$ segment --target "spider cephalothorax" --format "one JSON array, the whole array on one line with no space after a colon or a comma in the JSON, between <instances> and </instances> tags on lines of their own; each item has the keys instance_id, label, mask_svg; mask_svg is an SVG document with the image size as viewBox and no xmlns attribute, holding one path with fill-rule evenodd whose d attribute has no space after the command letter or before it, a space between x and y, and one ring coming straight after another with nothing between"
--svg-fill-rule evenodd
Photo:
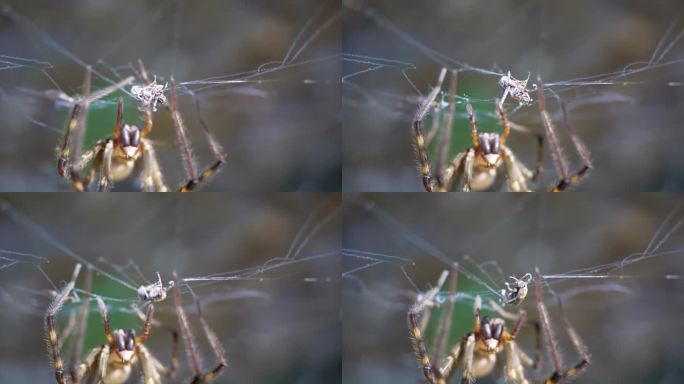
<instances>
[{"instance_id":1,"label":"spider cephalothorax","mask_svg":"<svg viewBox=\"0 0 684 384\"><path fill-rule=\"evenodd\" d=\"M113 339L110 343L110 349L114 351L123 364L132 364L136 358L135 331L131 329L126 330L120 329L116 329L112 335Z\"/></svg>"},{"instance_id":2,"label":"spider cephalothorax","mask_svg":"<svg viewBox=\"0 0 684 384\"><path fill-rule=\"evenodd\" d=\"M490 168L494 168L499 166L501 161L500 144L500 136L496 133L482 133L478 135L478 145L476 148L476 153L478 164Z\"/></svg>"},{"instance_id":3,"label":"spider cephalothorax","mask_svg":"<svg viewBox=\"0 0 684 384\"><path fill-rule=\"evenodd\" d=\"M127 160L133 159L137 159L140 155L140 149L141 141L140 130L136 125L132 125L125 124L121 131L121 136L119 142L119 147L122 153L120 156Z\"/></svg>"},{"instance_id":4,"label":"spider cephalothorax","mask_svg":"<svg viewBox=\"0 0 684 384\"><path fill-rule=\"evenodd\" d=\"M502 341L502 336L504 329L504 321L499 318L490 319L486 316L481 319L479 332L476 332L478 350L488 353L498 353L503 346ZM511 337L508 334L505 340Z\"/></svg>"}]
</instances>

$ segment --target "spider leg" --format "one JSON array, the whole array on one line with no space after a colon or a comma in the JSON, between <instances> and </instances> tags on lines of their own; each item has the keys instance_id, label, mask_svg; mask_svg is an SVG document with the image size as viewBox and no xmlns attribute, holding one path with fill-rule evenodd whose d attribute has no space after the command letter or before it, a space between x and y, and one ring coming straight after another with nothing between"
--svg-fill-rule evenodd
<instances>
[{"instance_id":1,"label":"spider leg","mask_svg":"<svg viewBox=\"0 0 684 384\"><path fill-rule=\"evenodd\" d=\"M473 373L473 362L475 346L476 341L474 333L472 333L467 336L465 344L463 362L463 371L461 380L461 384L470 384L474 383L475 379Z\"/></svg>"},{"instance_id":2,"label":"spider leg","mask_svg":"<svg viewBox=\"0 0 684 384\"><path fill-rule=\"evenodd\" d=\"M435 384L437 376L434 371L423 337L423 333L420 329L418 323L418 314L413 307L409 312L407 316L411 342L418 357L425 377L428 383Z\"/></svg>"},{"instance_id":3,"label":"spider leg","mask_svg":"<svg viewBox=\"0 0 684 384\"><path fill-rule=\"evenodd\" d=\"M57 347L57 348L61 350L66 340L69 338L76 327L76 314L77 313L73 312L69 314L69 317L67 325L62 332L62 336Z\"/></svg>"},{"instance_id":4,"label":"spider leg","mask_svg":"<svg viewBox=\"0 0 684 384\"><path fill-rule=\"evenodd\" d=\"M73 289L74 289L77 278L81 268L81 264L77 264L72 274L72 278L62 290L55 297L48 307L48 308L45 318L45 326L52 360L55 371L55 375L56 381L60 384L65 384L63 364L61 357L59 347L60 343L56 330L55 317L62 307Z\"/></svg>"},{"instance_id":5,"label":"spider leg","mask_svg":"<svg viewBox=\"0 0 684 384\"><path fill-rule=\"evenodd\" d=\"M469 384L474 382L473 366L473 362L476 340L475 335L481 333L481 297L477 294L474 304L474 325L473 332L467 335L464 350L463 367L463 371L461 380L461 384Z\"/></svg>"},{"instance_id":6,"label":"spider leg","mask_svg":"<svg viewBox=\"0 0 684 384\"><path fill-rule=\"evenodd\" d=\"M146 314L145 320L143 324L143 330L142 334L136 337L135 340L136 345L141 345L145 343L149 337L151 328L151 324L154 311L154 307L153 304L149 304Z\"/></svg>"},{"instance_id":7,"label":"spider leg","mask_svg":"<svg viewBox=\"0 0 684 384\"><path fill-rule=\"evenodd\" d=\"M465 350L465 345L467 342L467 337L463 337L452 349L449 354L446 358L444 363L440 369L440 374L442 378L445 382L450 382L451 378L460 359L462 359L463 353L461 352Z\"/></svg>"},{"instance_id":8,"label":"spider leg","mask_svg":"<svg viewBox=\"0 0 684 384\"><path fill-rule=\"evenodd\" d=\"M75 184L72 180L72 184L77 191L86 191L94 175L96 169L99 168L101 160L101 155L109 139L105 139L97 142L95 144L91 149L82 154L78 162L69 167L77 172L84 168L87 164L95 159L94 163L84 179L79 181Z\"/></svg>"},{"instance_id":9,"label":"spider leg","mask_svg":"<svg viewBox=\"0 0 684 384\"><path fill-rule=\"evenodd\" d=\"M463 185L462 192L471 192L471 185L473 178L473 172L475 164L475 150L471 148L467 150L464 165L465 181Z\"/></svg>"},{"instance_id":10,"label":"spider leg","mask_svg":"<svg viewBox=\"0 0 684 384\"><path fill-rule=\"evenodd\" d=\"M501 148L501 153L508 176L508 184L511 192L530 192L527 186L526 178L531 178L532 174L517 158L510 149L502 145Z\"/></svg>"},{"instance_id":11,"label":"spider leg","mask_svg":"<svg viewBox=\"0 0 684 384\"><path fill-rule=\"evenodd\" d=\"M166 367L162 364L152 355L150 355L151 360L161 376L174 377L176 372L178 352L179 336L177 331L172 328L163 328L172 335L172 354L170 367ZM144 322L146 321L147 315L142 313L142 311L136 306L132 306L132 308L138 317ZM160 323L154 319L151 319L149 323L153 326L160 326ZM144 348L144 345L140 346Z\"/></svg>"},{"instance_id":12,"label":"spider leg","mask_svg":"<svg viewBox=\"0 0 684 384\"><path fill-rule=\"evenodd\" d=\"M98 185L98 191L101 192L108 191L111 186L111 178L110 180L112 159L114 148L114 143L110 139L104 147L102 160L100 174L100 179Z\"/></svg>"},{"instance_id":13,"label":"spider leg","mask_svg":"<svg viewBox=\"0 0 684 384\"><path fill-rule=\"evenodd\" d=\"M506 361L505 376L508 382L519 384L529 384L529 381L525 377L523 364L521 363L520 356L520 350L514 342L509 342L504 347L504 352Z\"/></svg>"},{"instance_id":14,"label":"spider leg","mask_svg":"<svg viewBox=\"0 0 684 384\"><path fill-rule=\"evenodd\" d=\"M153 126L153 124L151 106L146 106L144 110L145 118L146 125L145 126L141 133L141 138L145 138L151 133Z\"/></svg>"},{"instance_id":15,"label":"spider leg","mask_svg":"<svg viewBox=\"0 0 684 384\"><path fill-rule=\"evenodd\" d=\"M226 365L221 352L221 348L217 337L208 327L206 323L200 315L201 322L205 331L209 331L206 335L216 355L217 365L211 370L207 372L202 372L198 351L192 334L189 327L189 323L181 302L180 291L177 274L174 272L173 276L174 280L175 304L176 310L179 320L182 335L186 343L186 349L195 374L192 381L193 384L205 383L210 382L216 379Z\"/></svg>"},{"instance_id":16,"label":"spider leg","mask_svg":"<svg viewBox=\"0 0 684 384\"><path fill-rule=\"evenodd\" d=\"M449 145L451 141L451 135L456 103L455 102L458 71L456 70L452 70L449 91L450 100L449 105L449 109L441 131L441 135L439 141L439 145L437 159L435 166L435 170L438 192L446 192L446 184L443 173L443 169L447 160Z\"/></svg>"},{"instance_id":17,"label":"spider leg","mask_svg":"<svg viewBox=\"0 0 684 384\"><path fill-rule=\"evenodd\" d=\"M139 356L139 365L141 369L143 378L143 382L146 384L157 384L161 382L161 375L157 368L155 364L156 360L143 344L136 346L137 355Z\"/></svg>"},{"instance_id":18,"label":"spider leg","mask_svg":"<svg viewBox=\"0 0 684 384\"><path fill-rule=\"evenodd\" d=\"M534 173L529 172L526 167L523 168L527 171L525 176L533 181L537 180L541 172L541 167L543 160L543 135L534 133L528 128L509 121L501 103L498 103L497 113L503 128L503 132L501 138L501 146L505 145L507 138L510 133L511 129L531 136L535 136L537 140L536 168Z\"/></svg>"},{"instance_id":19,"label":"spider leg","mask_svg":"<svg viewBox=\"0 0 684 384\"><path fill-rule=\"evenodd\" d=\"M110 349L109 345L103 345L100 354L98 361L97 374L96 376L98 380L97 383L105 383L105 379L107 375L108 362L110 353Z\"/></svg>"},{"instance_id":20,"label":"spider leg","mask_svg":"<svg viewBox=\"0 0 684 384\"><path fill-rule=\"evenodd\" d=\"M450 165L446 168L444 172L445 177L445 182L448 191L453 191L455 190L463 175L464 171L464 161L467 151L464 151L457 154L452 161Z\"/></svg>"},{"instance_id":21,"label":"spider leg","mask_svg":"<svg viewBox=\"0 0 684 384\"><path fill-rule=\"evenodd\" d=\"M536 164L534 173L530 179L533 181L537 181L541 173L541 168L543 161L543 152L544 142L543 135L535 133L530 129L526 127L516 123L509 121L509 125L511 129L516 131L522 133L535 137L537 142L536 159Z\"/></svg>"},{"instance_id":22,"label":"spider leg","mask_svg":"<svg viewBox=\"0 0 684 384\"><path fill-rule=\"evenodd\" d=\"M87 321L90 305L90 293L92 286L92 280L93 274L91 266L87 264L83 289L85 294L83 296L80 314L78 321L77 330L75 338L72 347L69 369L72 376L77 377L76 373L76 367L78 363L78 360L82 353L84 339L87 327Z\"/></svg>"},{"instance_id":23,"label":"spider leg","mask_svg":"<svg viewBox=\"0 0 684 384\"><path fill-rule=\"evenodd\" d=\"M156 155L154 148L150 141L145 139L141 139L144 163L143 168L143 190L148 191L167 192L168 189L164 182L163 177Z\"/></svg>"},{"instance_id":24,"label":"spider leg","mask_svg":"<svg viewBox=\"0 0 684 384\"><path fill-rule=\"evenodd\" d=\"M451 276L449 284L449 298L447 307L443 314L440 322L434 356L434 363L439 365L441 362L441 358L449 338L449 331L451 327L451 320L453 315L453 311L455 303L455 297L458 278L458 264L454 263L452 266Z\"/></svg>"},{"instance_id":25,"label":"spider leg","mask_svg":"<svg viewBox=\"0 0 684 384\"><path fill-rule=\"evenodd\" d=\"M177 97L175 80L171 77L171 98L170 111L182 151L183 158L185 166L187 179L186 183L179 188L179 192L190 192L213 176L225 162L225 158L218 142L205 124L201 124L204 132L208 140L213 153L216 158L215 162L211 164L198 174L197 169L187 136L185 124L177 107Z\"/></svg>"},{"instance_id":26,"label":"spider leg","mask_svg":"<svg viewBox=\"0 0 684 384\"><path fill-rule=\"evenodd\" d=\"M439 103L433 103L434 107L432 109L433 118L432 121L431 126L429 131L425 137L425 145L429 148L432 142L440 130L441 125L440 124L442 121L441 117L439 113L440 107Z\"/></svg>"},{"instance_id":27,"label":"spider leg","mask_svg":"<svg viewBox=\"0 0 684 384\"><path fill-rule=\"evenodd\" d=\"M582 160L583 166L576 172L570 175L567 168L566 162L559 145L555 127L545 107L545 101L542 82L540 77L537 78L537 86L539 98L539 107L543 125L548 138L555 167L560 177L560 179L556 185L551 191L554 192L561 192L565 190L569 187L578 184L587 173L591 169L592 165L588 151L568 122L565 116L565 107L561 101L561 107L564 118L564 122L569 132L574 145Z\"/></svg>"},{"instance_id":28,"label":"spider leg","mask_svg":"<svg viewBox=\"0 0 684 384\"><path fill-rule=\"evenodd\" d=\"M471 131L470 135L474 150L475 149L479 148L478 131L478 126L476 117L473 110L472 106L469 102L466 106L466 109L471 127Z\"/></svg>"},{"instance_id":29,"label":"spider leg","mask_svg":"<svg viewBox=\"0 0 684 384\"><path fill-rule=\"evenodd\" d=\"M557 342L554 334L550 326L548 313L542 300L541 277L538 268L535 271L535 282L538 308L542 322L542 326L549 346L554 366L554 371L550 377L546 379L545 384L559 383L568 378L575 377L585 369L590 363L590 359L586 348L579 337L577 333L562 313L562 305L561 308L561 314L563 318L565 326L575 348L582 357L579 363L566 370L562 370L562 362L559 356Z\"/></svg>"},{"instance_id":30,"label":"spider leg","mask_svg":"<svg viewBox=\"0 0 684 384\"><path fill-rule=\"evenodd\" d=\"M199 320L205 335L211 347L216 359L216 367L208 373L205 373L202 382L209 382L214 380L227 365L224 355L225 353L221 344L216 334L209 326L203 317L201 305L199 299L195 296L195 302L197 307Z\"/></svg>"},{"instance_id":31,"label":"spider leg","mask_svg":"<svg viewBox=\"0 0 684 384\"><path fill-rule=\"evenodd\" d=\"M99 365L99 361L101 354L104 345L102 345L91 349L83 363L76 366L73 374L72 375L74 382L78 382L89 377L92 373L94 368Z\"/></svg>"},{"instance_id":32,"label":"spider leg","mask_svg":"<svg viewBox=\"0 0 684 384\"><path fill-rule=\"evenodd\" d=\"M80 148L79 144L82 144L83 133L89 104L89 96L91 85L91 67L87 65L83 86L83 98L74 104L70 119L67 125L67 129L64 136L58 160L58 171L59 175L68 179L72 182L73 187L78 191L82 191L83 187L78 173L73 171L69 165L70 150L72 149L71 139L72 135L76 136L77 144L74 145L74 157L79 157Z\"/></svg>"},{"instance_id":33,"label":"spider leg","mask_svg":"<svg viewBox=\"0 0 684 384\"><path fill-rule=\"evenodd\" d=\"M101 316L103 320L104 331L108 344L112 342L113 338L111 334L110 323L106 306L104 302L101 297L97 296L96 299Z\"/></svg>"},{"instance_id":34,"label":"spider leg","mask_svg":"<svg viewBox=\"0 0 684 384\"><path fill-rule=\"evenodd\" d=\"M427 192L432 192L433 190L429 161L427 153L426 142L423 130L423 121L434 101L439 93L447 71L446 68L442 68L437 81L437 85L433 88L418 109L414 117L413 126L413 130L416 150L418 157L418 164L421 175L422 175L423 185Z\"/></svg>"}]
</instances>

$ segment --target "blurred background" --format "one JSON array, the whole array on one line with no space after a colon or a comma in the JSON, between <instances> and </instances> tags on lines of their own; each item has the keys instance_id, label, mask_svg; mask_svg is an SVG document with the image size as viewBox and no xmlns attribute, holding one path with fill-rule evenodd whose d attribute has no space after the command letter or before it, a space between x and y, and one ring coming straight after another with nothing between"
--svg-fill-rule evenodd
<instances>
[{"instance_id":1,"label":"blurred background","mask_svg":"<svg viewBox=\"0 0 684 384\"><path fill-rule=\"evenodd\" d=\"M575 383L681 383L684 379L684 349L672 330L679 328L684 318L682 311L684 287L681 278L684 267L684 239L682 201L679 195L567 195L559 196L488 195L366 194L345 197L343 251L343 375L345 383L420 383L425 382L409 341L406 314L418 290L424 292L435 285L442 271L448 269L453 261L459 261L458 298L454 311L450 336L453 343L473 328L473 296L482 295L484 304L497 297L491 290L499 291L511 275L520 277L538 267L543 275L554 275L596 266L592 271L577 271L594 276L605 274L631 255L631 260L638 260L637 254L650 248L652 258L625 264L624 269L613 271L613 275L640 276L633 278L545 280L562 299L566 315L586 344L593 362ZM561 324L557 306L550 289L545 288L544 297L566 366L575 365L580 360ZM544 349L541 371L527 371L530 382L541 382L553 371ZM518 345L531 356L534 352L534 330L527 326L521 332ZM426 335L429 350L433 351L439 315L438 311L433 313ZM534 290L521 305L531 319L538 319ZM477 383L502 382L490 377ZM478 269L478 264L491 276L491 280ZM483 315L494 316L494 312L485 308ZM449 294L446 284L441 292ZM597 268L605 264L610 268Z\"/></svg>"},{"instance_id":2,"label":"blurred background","mask_svg":"<svg viewBox=\"0 0 684 384\"><path fill-rule=\"evenodd\" d=\"M524 79L531 73L531 85L539 74L544 79L547 107L557 126L562 148L573 170L580 167L579 159L562 124L559 104L553 96L554 91L566 105L569 122L592 153L594 170L577 190L630 191L684 191L684 156L678 149L684 138L682 128L684 92L681 82L684 77L684 3L674 0L646 2L636 0L619 2L585 0L569 2L496 0L485 4L471 0L443 0L427 3L411 0L344 0L343 74L344 188L349 191L422 191L422 185L416 169L410 124L421 99L435 84L441 66L459 69L458 96L450 150L452 156L469 146L469 127L465 110L466 99L472 103L482 132L501 131L494 109L494 99L503 95L497 81L508 69L515 78ZM537 104L521 108L509 98L505 103L510 119L539 133L543 132ZM536 141L526 136L514 132L508 145L529 168L534 165ZM547 147L540 189L550 186L557 177ZM429 153L435 161L436 147ZM424 126L430 128L430 116Z\"/></svg>"},{"instance_id":3,"label":"blurred background","mask_svg":"<svg viewBox=\"0 0 684 384\"><path fill-rule=\"evenodd\" d=\"M54 373L47 354L43 324L51 282L61 289L70 278L77 260L68 251L98 268L93 280L92 292L103 297L109 307L112 328L134 328L139 334L142 323L131 311L131 305L138 302L134 287L156 281L158 271L165 286L176 270L181 278L201 277L190 285L202 304L204 317L216 333L225 349L228 366L217 383L340 383L339 260L341 224L339 195L303 194L271 194L268 199L249 196L193 195L183 199L146 195L121 195L115 199L102 195L90 195L76 199L74 195L3 195L0 217L0 294L3 309L0 315L0 369L5 383L54 383ZM202 333L193 299L186 287L181 297L207 370L215 364L211 349ZM171 355L171 338L165 329L154 328L146 346L166 365ZM84 352L104 342L101 320L95 302L91 300ZM166 328L179 329L171 293L169 298L155 305L155 317ZM178 376L168 383L186 383L192 374L185 350L180 347ZM58 316L59 329L66 327L70 314L79 310L80 302L65 306ZM230 277L229 281L206 281L210 277ZM83 289L85 266L76 286ZM68 361L68 342L63 350L64 362ZM251 275L239 272L246 268L253 268ZM273 258L290 258L279 263ZM106 273L126 283L118 282Z\"/></svg>"},{"instance_id":4,"label":"blurred background","mask_svg":"<svg viewBox=\"0 0 684 384\"><path fill-rule=\"evenodd\" d=\"M0 2L4 9L0 17L0 113L3 117L0 150L0 191L43 191L70 190L70 184L57 176L55 149L61 141L71 107L45 97L45 91L57 89L72 97L81 95L85 65L93 65L93 92L135 73L131 66L142 58L149 73L163 84L173 76L179 84L179 109L185 120L199 166L204 167L213 159L202 130L192 93L200 103L202 119L217 136L227 156L227 163L205 190L333 191L341 189L339 110L339 89L341 30L339 7L334 1L300 0L279 4L268 1L204 1L200 4L183 0L165 2L147 1L116 2L87 0L72 1L67 4L43 0L27 1L7 1ZM155 128L150 138L154 141L168 185L179 186L185 178L174 128L164 108L154 114ZM111 134L116 116L116 98L124 95L124 122L131 124L142 124L135 102L130 96L118 92L92 104L87 124L86 146ZM116 190L139 190L139 182L134 179L117 186ZM227 80L245 80L232 83Z\"/></svg>"}]
</instances>

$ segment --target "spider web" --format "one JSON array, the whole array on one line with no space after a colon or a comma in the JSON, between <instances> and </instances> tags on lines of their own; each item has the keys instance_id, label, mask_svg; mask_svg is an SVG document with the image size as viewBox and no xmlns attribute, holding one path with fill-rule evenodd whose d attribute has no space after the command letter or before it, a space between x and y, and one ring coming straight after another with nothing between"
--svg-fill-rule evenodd
<instances>
[{"instance_id":1,"label":"spider web","mask_svg":"<svg viewBox=\"0 0 684 384\"><path fill-rule=\"evenodd\" d=\"M9 34L0 47L1 106L9 117L6 138L15 145L3 147L0 153L6 159L16 158L20 152L33 152L37 158L30 164L13 163L4 167L3 190L55 190L65 185L62 180L51 178L52 183L41 180L52 172L55 146L62 136L73 102L81 97L83 76L87 66L93 67L93 93L130 76L141 82L136 60L142 59L150 76L164 85L174 76L178 85L179 109L187 124L199 166L210 161L211 151L202 130L209 129L217 136L233 166L215 185L217 190L234 189L236 179L251 189L290 190L333 189L335 167L339 169L339 150L333 152L335 119L322 115L339 107L339 100L334 100L339 76L339 52L340 10L333 3L303 0L287 6L266 7L257 2L250 5L210 1L197 8L181 0L151 7L142 4L124 9L85 1L74 3L73 30L52 22L50 7L12 6L3 1L1 18ZM111 134L118 96L124 96L124 122L141 124L136 104L128 88L91 103L85 146ZM155 130L150 137L161 150L162 166L173 186L184 177L174 131L166 113L155 113ZM128 20L129 29L111 26L104 30L98 18ZM319 158L318 168L303 171L309 158ZM139 188L133 179L124 189Z\"/></svg>"},{"instance_id":2,"label":"spider web","mask_svg":"<svg viewBox=\"0 0 684 384\"><path fill-rule=\"evenodd\" d=\"M684 247L682 202L674 196L654 196L650 199L620 197L611 203L608 198L569 198L555 201L544 197L487 199L487 205L475 204L472 198L416 201L416 206L408 206L400 196L358 195L351 200L345 213L345 232L343 251L343 303L354 310L343 313L343 323L361 332L376 332L371 341L347 339L355 355L371 356L367 362L350 358L345 374L352 378L361 378L372 370L379 382L391 382L404 375L422 378L407 339L406 312L419 294L424 294L434 287L442 271L450 271L458 263L458 288L455 296L456 306L449 335L452 343L456 343L464 333L472 330L472 307L476 296L481 296L485 316L495 316L489 300L500 303L508 276L521 277L539 265L543 279L543 293L561 343L565 365L574 364L577 356L562 328L557 299L562 302L564 311L588 346L594 364L581 380L593 380L604 375L610 379L648 376L650 371L642 365L624 374L608 367L608 374L600 367L632 363L629 350L614 354L618 344L606 339L619 334L627 345L634 346L645 322L676 315L673 305L680 302ZM508 311L526 310L530 318L538 319L535 303L534 281L530 281L528 297L520 307L507 307ZM426 336L429 348L436 344L436 325L445 305L434 310ZM528 355L534 352L533 333L530 326L521 336L520 342ZM643 345L646 351L661 347L671 353L678 353L675 344L654 342ZM437 303L444 303L450 298L446 282L436 297ZM546 361L541 372L528 371L528 378L539 379L550 372ZM671 377L680 377L679 369L674 365L663 368ZM656 331L649 333L654 340L666 340L667 335ZM596 325L595 318L613 325L605 328ZM646 364L659 364L650 358ZM616 317L623 322L615 326Z\"/></svg>"},{"instance_id":3,"label":"spider web","mask_svg":"<svg viewBox=\"0 0 684 384\"><path fill-rule=\"evenodd\" d=\"M585 2L565 5L534 1L517 4L498 2L487 8L469 1L440 2L428 7L417 7L407 1L404 8L383 1L347 1L343 70L343 106L346 126L351 128L350 135L370 145L348 145L344 150L352 155L345 159L345 189L352 191L419 191L411 145L410 126L419 105L435 84L441 67L458 70L457 96L453 101L446 92L448 81L442 87L440 112L429 116L425 128L429 129L431 120L445 115L452 100L456 107L449 152L451 157L469 145L466 103L473 104L482 132L501 132L493 104L503 95L497 81L510 70L513 77L525 79L529 73L531 86L541 75L549 111L561 137L561 146L571 169L579 167L579 159L568 136L568 129L574 129L589 148L594 160L594 174L587 182L587 188L605 190L681 190L681 173L676 170L683 162L678 155L666 159L654 160L670 140L681 142L679 102L682 94L681 72L684 67L684 9L679 5L649 7L649 15L641 14L639 4L629 4L623 12L616 12L608 2ZM543 132L535 95L531 106L521 106L509 99L505 107L511 120L539 133ZM534 165L534 139L515 134L513 148L528 166ZM551 184L556 176L547 152L540 187ZM643 33L641 38L621 39L636 30ZM430 158L434 163L437 151L431 147ZM637 148L641 156L631 156Z\"/></svg>"},{"instance_id":4,"label":"spider web","mask_svg":"<svg viewBox=\"0 0 684 384\"><path fill-rule=\"evenodd\" d=\"M86 203L73 204L69 210L56 208L46 217L33 207L30 199L12 198L13 202L3 201L0 222L4 230L4 249L0 249L0 274L4 275L0 290L7 317L0 320L8 327L20 321L33 328L31 334L39 336L37 346L27 340L27 351L15 348L17 357L23 355L29 360L16 366L37 370L46 381L52 376L41 339L42 318L53 291L62 289L76 262L84 266L71 300L58 316L60 331L65 328L71 315L77 313L87 295L83 287L85 270L91 268L94 273L92 295L102 297L108 308L113 328L141 328L135 309L146 307L137 297L137 287L155 282L158 271L166 290L173 270L178 270L183 303L203 355L205 369L214 361L200 328L194 298L202 304L204 317L218 335L226 351L232 378L248 380L257 377L266 382L285 374L323 379L338 373L325 371L331 359L339 359L333 342L326 337L311 339L311 330L335 337L337 305L335 292L339 292L339 198L309 196L273 198L268 201L243 199L240 206L228 203L226 209L215 207L220 195L204 203L179 203L173 199L163 202L153 199L134 225L108 237L101 233L120 226L139 203L130 202L131 207L107 207L106 203L96 210L111 221L109 225L95 220L81 229L79 236L52 225L58 216L73 227L79 227L77 217L89 209ZM148 347L166 363L170 357L170 343L167 328L177 328L172 289L167 299L155 304L155 317L162 325L154 328ZM94 300L90 299L85 351L102 342L101 321ZM282 357L269 356L273 342L302 352ZM312 353L320 354L318 362L292 372L287 371ZM178 380L182 382L190 370L181 348ZM274 364L255 374L250 363L273 358ZM8 366L2 370L21 383L25 376ZM70 339L62 350L67 362L71 344ZM6 356L2 360L8 364L17 359ZM263 239L264 233L271 233L269 241ZM229 210L234 219L225 219Z\"/></svg>"}]
</instances>

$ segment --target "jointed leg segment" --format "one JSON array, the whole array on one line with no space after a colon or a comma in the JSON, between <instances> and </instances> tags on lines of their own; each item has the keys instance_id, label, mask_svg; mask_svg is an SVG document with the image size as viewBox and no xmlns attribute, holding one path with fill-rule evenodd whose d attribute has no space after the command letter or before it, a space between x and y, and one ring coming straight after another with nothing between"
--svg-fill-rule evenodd
<instances>
[{"instance_id":1,"label":"jointed leg segment","mask_svg":"<svg viewBox=\"0 0 684 384\"><path fill-rule=\"evenodd\" d=\"M194 372L195 374L192 381L193 384L208 383L216 379L221 372L227 365L224 356L222 347L217 337L205 321L203 317L198 303L197 303L199 311L198 315L204 331L214 353L217 362L215 367L208 371L203 371L201 365L199 354L189 324L185 311L182 306L180 294L180 289L177 275L174 273L174 281L175 305L180 325L181 333L186 344L186 350Z\"/></svg>"},{"instance_id":2,"label":"jointed leg segment","mask_svg":"<svg viewBox=\"0 0 684 384\"><path fill-rule=\"evenodd\" d=\"M550 377L545 380L545 384L559 383L566 379L574 377L581 373L590 363L590 359L586 347L582 342L574 329L567 320L562 312L561 306L561 315L566 328L575 348L582 358L579 363L566 370L562 369L562 361L558 349L557 341L551 327L548 312L542 300L542 280L538 269L535 270L535 281L537 300L537 305L540 316L541 323L551 356L551 359L554 367L554 371Z\"/></svg>"}]
</instances>

